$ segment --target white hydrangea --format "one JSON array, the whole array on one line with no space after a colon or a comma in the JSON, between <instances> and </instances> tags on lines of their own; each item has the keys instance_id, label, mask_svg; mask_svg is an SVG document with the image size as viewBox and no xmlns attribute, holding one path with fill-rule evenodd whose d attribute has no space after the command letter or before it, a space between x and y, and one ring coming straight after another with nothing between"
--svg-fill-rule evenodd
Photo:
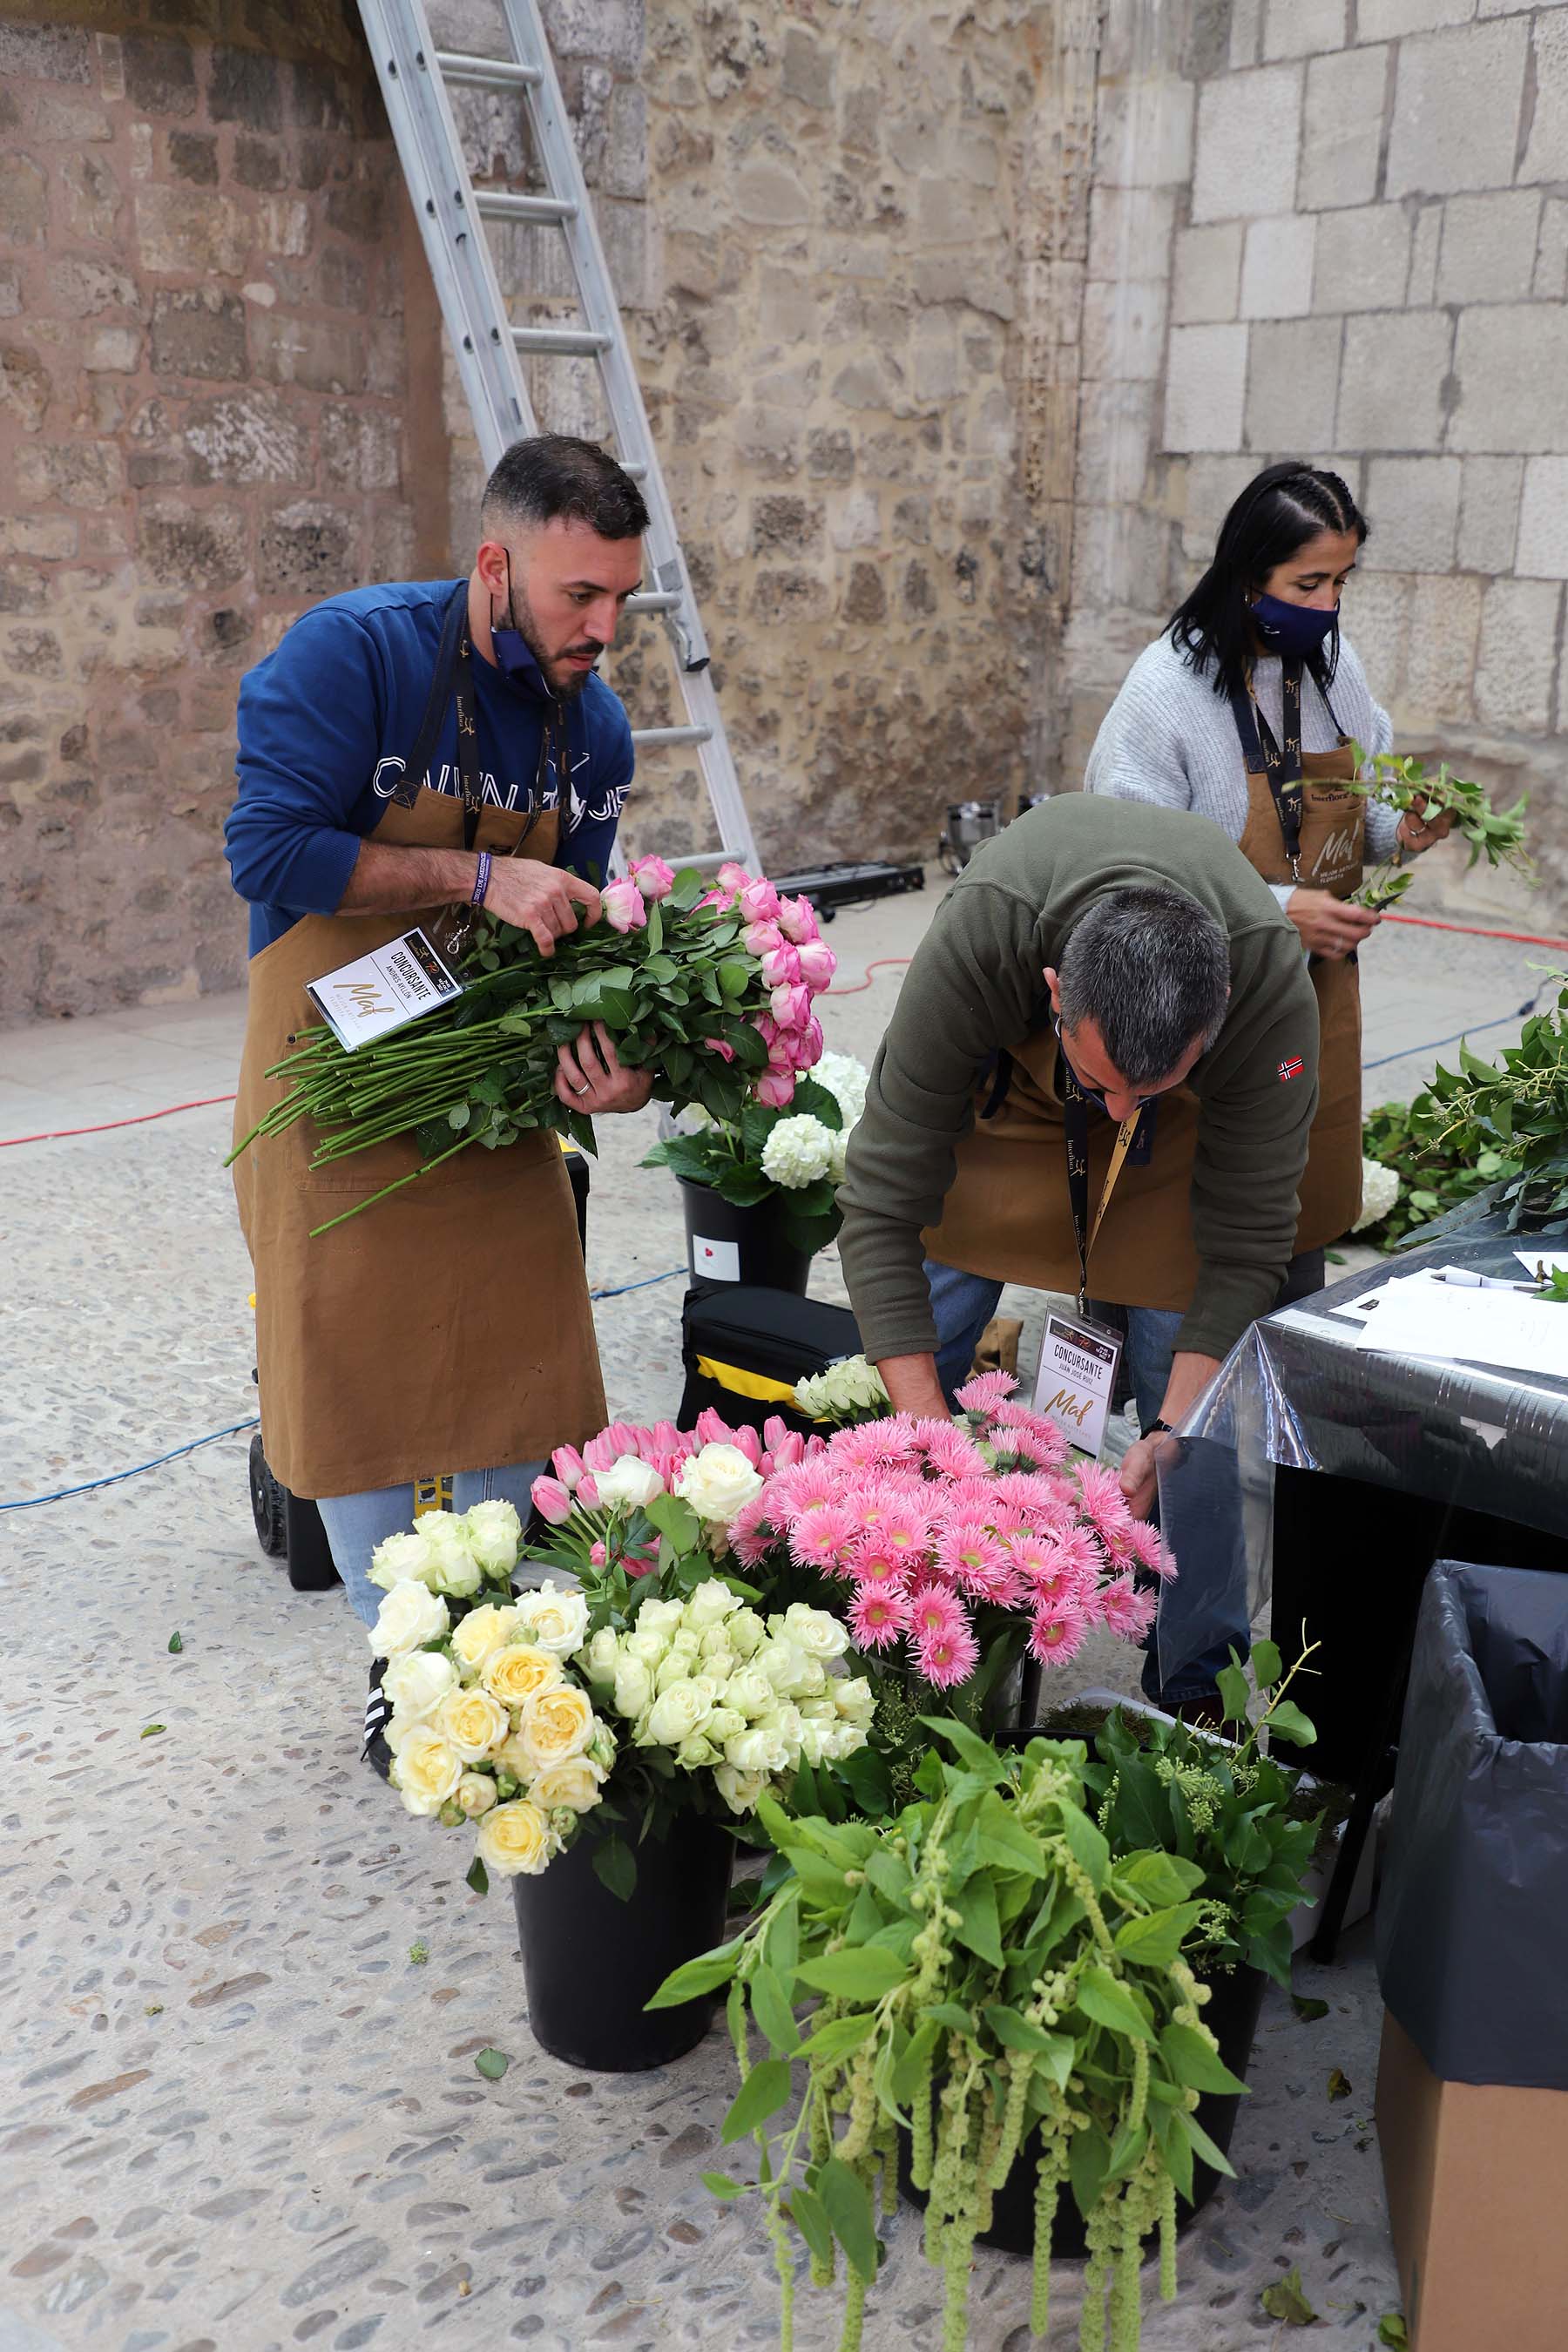
<instances>
[{"instance_id":1,"label":"white hydrangea","mask_svg":"<svg viewBox=\"0 0 1568 2352\"><path fill-rule=\"evenodd\" d=\"M1392 1211L1399 1197L1400 1180L1396 1171L1381 1162L1363 1157L1362 1211L1350 1230L1357 1234L1379 1222Z\"/></svg>"},{"instance_id":2,"label":"white hydrangea","mask_svg":"<svg viewBox=\"0 0 1568 2352\"><path fill-rule=\"evenodd\" d=\"M833 1156L833 1134L821 1121L806 1114L798 1114L781 1120L770 1133L762 1153L761 1165L764 1175L785 1189L802 1189L829 1173Z\"/></svg>"},{"instance_id":3,"label":"white hydrangea","mask_svg":"<svg viewBox=\"0 0 1568 2352\"><path fill-rule=\"evenodd\" d=\"M890 1401L879 1371L863 1354L842 1359L821 1374L802 1379L795 1386L795 1398L799 1411L823 1422L850 1420L874 1409L879 1413L889 1409Z\"/></svg>"},{"instance_id":4,"label":"white hydrangea","mask_svg":"<svg viewBox=\"0 0 1568 2352\"><path fill-rule=\"evenodd\" d=\"M839 1104L846 1131L854 1125L863 1112L869 1075L864 1064L854 1056L829 1051L823 1055L810 1071L810 1076L833 1095Z\"/></svg>"}]
</instances>

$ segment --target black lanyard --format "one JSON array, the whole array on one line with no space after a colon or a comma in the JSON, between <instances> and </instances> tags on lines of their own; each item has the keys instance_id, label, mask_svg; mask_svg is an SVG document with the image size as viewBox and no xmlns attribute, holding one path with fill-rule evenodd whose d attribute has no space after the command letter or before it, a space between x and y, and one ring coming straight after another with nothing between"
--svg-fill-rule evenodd
<instances>
[{"instance_id":1,"label":"black lanyard","mask_svg":"<svg viewBox=\"0 0 1568 2352\"><path fill-rule=\"evenodd\" d=\"M1252 695L1240 688L1232 690L1230 701L1248 773L1266 773L1292 877L1299 881L1303 798L1301 741L1301 664L1297 660L1282 663L1282 745L1276 742L1267 720Z\"/></svg>"},{"instance_id":2,"label":"black lanyard","mask_svg":"<svg viewBox=\"0 0 1568 2352\"><path fill-rule=\"evenodd\" d=\"M479 763L478 710L468 618L468 582L458 583L445 614L432 680L415 747L392 800L410 809L426 780L449 704L456 706L458 771L462 803L465 849L473 849L484 805L482 778ZM548 780L552 750L563 814L566 804L569 751L565 708L552 700L544 711L531 804L521 836L510 854L516 855L534 824Z\"/></svg>"},{"instance_id":3,"label":"black lanyard","mask_svg":"<svg viewBox=\"0 0 1568 2352\"><path fill-rule=\"evenodd\" d=\"M1090 1227L1089 1207L1089 1101L1067 1057L1058 1046L1068 1192L1080 1272L1078 1303L1079 1316L1088 1315L1089 1257L1125 1160L1143 1143L1143 1156L1147 1158L1146 1128L1152 1128L1154 1105L1147 1102L1120 1125L1100 1199Z\"/></svg>"}]
</instances>

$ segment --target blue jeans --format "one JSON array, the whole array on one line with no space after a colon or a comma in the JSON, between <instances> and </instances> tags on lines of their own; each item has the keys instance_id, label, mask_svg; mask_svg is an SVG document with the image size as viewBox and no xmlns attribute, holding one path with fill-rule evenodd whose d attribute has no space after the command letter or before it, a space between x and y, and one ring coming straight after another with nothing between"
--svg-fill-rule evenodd
<instances>
[{"instance_id":1,"label":"blue jeans","mask_svg":"<svg viewBox=\"0 0 1568 2352\"><path fill-rule=\"evenodd\" d=\"M374 1625L384 1594L368 1580L374 1549L392 1535L412 1528L416 1517L413 1484L404 1484L349 1496L320 1498L317 1505L350 1606L366 1626ZM458 1514L483 1499L510 1500L526 1527L531 1507L530 1487L546 1465L541 1461L454 1475L452 1481L452 1509Z\"/></svg>"},{"instance_id":2,"label":"blue jeans","mask_svg":"<svg viewBox=\"0 0 1568 2352\"><path fill-rule=\"evenodd\" d=\"M1213 1619L1212 1631L1205 1625L1201 1649L1168 1685L1161 1686L1152 1634L1146 1643L1142 1681L1145 1695L1167 1706L1209 1694L1233 1644L1245 1657L1250 1643L1250 1631L1217 1597L1236 1589L1235 1552L1243 1540L1239 1491L1236 1491L1234 1511L1225 1507L1215 1512L1213 1552L1204 1564L1184 1563L1183 1573L1167 1591L1180 1594L1184 1616L1195 1620L1206 1607ZM994 1314L1004 1284L927 1259L925 1268L938 1332L937 1371L948 1399L967 1376L979 1339ZM1181 1311L1128 1307L1125 1370L1131 1382L1138 1427L1156 1419L1168 1383L1175 1337L1184 1317ZM1205 1587L1214 1584L1215 1599L1205 1605Z\"/></svg>"}]
</instances>

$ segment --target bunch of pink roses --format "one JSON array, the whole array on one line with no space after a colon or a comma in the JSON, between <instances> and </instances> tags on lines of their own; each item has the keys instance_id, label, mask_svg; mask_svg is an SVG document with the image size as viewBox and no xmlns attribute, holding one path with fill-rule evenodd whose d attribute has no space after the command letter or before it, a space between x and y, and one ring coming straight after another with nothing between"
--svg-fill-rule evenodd
<instances>
[{"instance_id":1,"label":"bunch of pink roses","mask_svg":"<svg viewBox=\"0 0 1568 2352\"><path fill-rule=\"evenodd\" d=\"M531 1497L542 1517L556 1531L551 1555L560 1559L563 1546L591 1569L618 1564L635 1580L656 1565L652 1550L629 1549L625 1538L630 1517L664 1494L686 1499L686 1488L693 1488L709 1549L723 1550L730 1519L760 1493L773 1474L825 1454L826 1440L792 1430L777 1416L769 1416L761 1435L750 1425L733 1429L710 1407L700 1413L692 1431L679 1431L668 1420L650 1426L616 1421L581 1449L567 1444L553 1451L550 1471L533 1481Z\"/></svg>"},{"instance_id":2,"label":"bunch of pink roses","mask_svg":"<svg viewBox=\"0 0 1568 2352\"><path fill-rule=\"evenodd\" d=\"M768 1066L753 1086L757 1100L768 1108L784 1108L792 1101L795 1075L813 1066L823 1053L823 1031L812 1009L813 999L830 985L836 968L836 956L823 940L814 908L805 896L783 898L773 882L731 861L720 866L715 885L696 903L734 911L744 926L742 943L758 962L770 994L769 1010L752 1019L768 1049ZM664 858L649 855L631 861L626 878L610 884L602 895L602 911L608 923L622 934L647 928L648 908L668 898L678 877ZM731 1045L713 1038L709 1047L729 1062L735 1058Z\"/></svg>"}]
</instances>

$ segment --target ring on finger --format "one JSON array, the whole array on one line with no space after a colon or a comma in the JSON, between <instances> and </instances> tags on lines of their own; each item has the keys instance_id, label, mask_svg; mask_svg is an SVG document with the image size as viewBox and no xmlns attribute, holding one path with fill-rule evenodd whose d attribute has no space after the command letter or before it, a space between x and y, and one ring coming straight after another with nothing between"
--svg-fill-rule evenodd
<instances>
[{"instance_id":1,"label":"ring on finger","mask_svg":"<svg viewBox=\"0 0 1568 2352\"><path fill-rule=\"evenodd\" d=\"M574 1094L580 1097L585 1094L590 1090L587 1083L581 1086L574 1086L572 1089Z\"/></svg>"}]
</instances>

